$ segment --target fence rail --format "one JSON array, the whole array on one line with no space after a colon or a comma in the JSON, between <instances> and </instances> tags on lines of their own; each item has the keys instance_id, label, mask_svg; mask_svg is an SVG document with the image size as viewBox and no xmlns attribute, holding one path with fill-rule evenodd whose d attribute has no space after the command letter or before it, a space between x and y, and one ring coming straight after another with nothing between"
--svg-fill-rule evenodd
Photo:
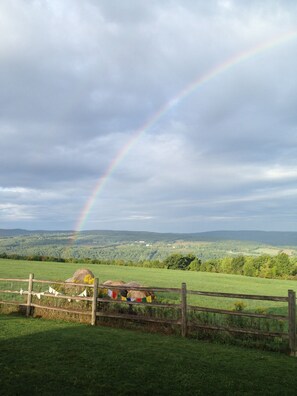
<instances>
[{"instance_id":1,"label":"fence rail","mask_svg":"<svg viewBox=\"0 0 297 396\"><path fill-rule=\"evenodd\" d=\"M127 285L115 286L99 284L98 278L94 278L94 284L74 283L34 279L34 275L30 274L28 278L24 279L14 278L0 278L0 281L7 282L22 282L28 284L27 289L19 291L7 289L0 289L0 293L5 294L23 294L26 298L26 302L0 300L0 304L17 305L24 307L26 311L26 316L30 316L32 307L37 308L82 315L89 315L91 318L90 323L95 326L98 317L112 318L169 324L177 325L181 327L181 336L186 337L189 329L195 328L207 330L211 330L254 335L261 335L267 337L282 337L287 338L291 356L296 356L297 352L296 337L296 293L292 290L288 290L288 296L272 296L200 291L194 290L187 290L186 284L182 283L181 288L141 287L129 287L129 290L155 292L167 292L179 294L179 303L174 304L153 302L122 300L115 300L99 296L99 292L105 289L116 290L126 289ZM240 299L286 302L288 307L288 315L281 315L235 311L224 309L204 307L187 304L187 295L195 295L211 297L233 298ZM235 328L231 326L219 326L211 324L195 323L191 322L189 316L189 311L196 312L202 312L225 315L265 319L270 319L288 322L288 332L273 332L242 328ZM179 314L178 319L158 318L149 316L121 313L108 312L101 309L100 304L111 303L124 304L129 306L129 311L134 306L140 305L154 308L169 309L176 309ZM38 292L34 290L34 283L49 285L60 285L75 288L80 287L91 289L91 296L85 296L44 292ZM66 299L70 302L74 301L78 302L85 301L89 304L90 309L84 309L68 308L45 305L32 302L32 298L36 296L40 299L41 295L44 297L56 299Z\"/></svg>"},{"instance_id":2,"label":"fence rail","mask_svg":"<svg viewBox=\"0 0 297 396\"><path fill-rule=\"evenodd\" d=\"M188 305L188 309L189 308L194 311L206 312L223 314L246 317L270 319L283 320L288 320L288 315L284 315L266 314L259 314L246 312L226 310L214 308L200 307L198 306Z\"/></svg>"},{"instance_id":3,"label":"fence rail","mask_svg":"<svg viewBox=\"0 0 297 396\"><path fill-rule=\"evenodd\" d=\"M257 300L275 301L282 302L288 302L288 297L275 296L257 295L242 294L228 293L214 292L200 291L196 291L190 290L189 289L188 294L197 295L202 295L212 297L234 298L248 299Z\"/></svg>"}]
</instances>

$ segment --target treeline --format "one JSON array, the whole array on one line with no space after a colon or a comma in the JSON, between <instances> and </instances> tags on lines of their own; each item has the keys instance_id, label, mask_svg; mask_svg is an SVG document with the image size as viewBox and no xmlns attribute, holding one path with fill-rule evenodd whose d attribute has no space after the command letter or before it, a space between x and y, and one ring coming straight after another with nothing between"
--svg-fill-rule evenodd
<instances>
[{"instance_id":1,"label":"treeline","mask_svg":"<svg viewBox=\"0 0 297 396\"><path fill-rule=\"evenodd\" d=\"M207 272L221 273L242 275L254 277L291 279L297 279L297 257L291 258L286 253L282 252L275 256L263 255L257 257L240 255L233 257L227 257L207 260L203 261L193 254L184 254L178 253L172 254L164 260L144 260L137 262L118 259L111 260L107 259L79 258L70 258L46 256L34 255L25 256L17 254L0 253L0 258L7 259L52 262L76 263L85 264L97 264L125 266L132 266L152 268L159 268L185 270Z\"/></svg>"},{"instance_id":2,"label":"treeline","mask_svg":"<svg viewBox=\"0 0 297 396\"><path fill-rule=\"evenodd\" d=\"M167 268L176 269L184 269L194 271L221 273L242 275L254 277L273 278L281 278L285 279L292 278L297 278L297 258L290 258L286 253L282 252L275 256L263 255L257 257L240 255L233 257L227 257L207 260L203 262L198 258L193 255L182 256L178 254L174 254L168 257L164 262L167 266Z\"/></svg>"},{"instance_id":3,"label":"treeline","mask_svg":"<svg viewBox=\"0 0 297 396\"><path fill-rule=\"evenodd\" d=\"M7 259L20 260L31 261L54 262L70 263L91 264L111 265L122 266L136 266L140 267L161 268L165 268L163 262L159 260L141 260L137 262L131 260L115 259L100 259L96 258L76 257L68 257L70 258L52 256L40 255L36 254L32 255L24 255L12 253L13 254L8 254L5 252L0 253L0 259Z\"/></svg>"}]
</instances>

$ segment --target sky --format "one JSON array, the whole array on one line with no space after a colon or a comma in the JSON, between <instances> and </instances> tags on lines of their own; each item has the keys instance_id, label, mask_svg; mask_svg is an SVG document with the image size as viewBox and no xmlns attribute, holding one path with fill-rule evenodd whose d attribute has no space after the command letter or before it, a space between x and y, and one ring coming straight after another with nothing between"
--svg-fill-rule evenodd
<instances>
[{"instance_id":1,"label":"sky","mask_svg":"<svg viewBox=\"0 0 297 396\"><path fill-rule=\"evenodd\" d=\"M163 232L198 232L214 230L246 230L297 231L297 2L293 0L162 0L0 0L0 228L22 228L34 230L137 230Z\"/></svg>"}]
</instances>

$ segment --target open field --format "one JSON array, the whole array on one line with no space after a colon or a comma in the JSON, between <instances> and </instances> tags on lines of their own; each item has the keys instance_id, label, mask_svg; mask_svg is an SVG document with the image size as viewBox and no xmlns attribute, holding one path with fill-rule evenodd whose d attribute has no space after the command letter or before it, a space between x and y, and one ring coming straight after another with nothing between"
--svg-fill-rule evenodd
<instances>
[{"instance_id":1,"label":"open field","mask_svg":"<svg viewBox=\"0 0 297 396\"><path fill-rule=\"evenodd\" d=\"M99 265L90 264L86 266L98 277L101 283L108 279L121 279L127 282L134 280L139 282L146 286L173 287L180 287L182 282L186 282L188 289L197 290L236 293L287 296L288 288L297 291L297 285L296 281L290 280L280 280L246 277L244 276L210 273L160 269ZM79 264L19 261L0 259L0 277L8 277L27 278L29 273L33 272L36 279L64 280L70 277L77 269L83 267ZM230 309L236 300L198 296L189 296L189 303L194 304L198 304L211 307L225 307ZM245 300L248 308L268 308L275 313L282 312L286 307L281 303ZM174 299L179 299L179 295L171 295L167 298Z\"/></svg>"},{"instance_id":2,"label":"open field","mask_svg":"<svg viewBox=\"0 0 297 396\"><path fill-rule=\"evenodd\" d=\"M295 395L297 386L297 359L274 353L243 349L237 347L215 344L169 336L101 327L96 327L56 321L0 315L0 344L1 349L0 366L0 387L4 395L51 395L55 394L72 395L132 395L255 395Z\"/></svg>"}]
</instances>

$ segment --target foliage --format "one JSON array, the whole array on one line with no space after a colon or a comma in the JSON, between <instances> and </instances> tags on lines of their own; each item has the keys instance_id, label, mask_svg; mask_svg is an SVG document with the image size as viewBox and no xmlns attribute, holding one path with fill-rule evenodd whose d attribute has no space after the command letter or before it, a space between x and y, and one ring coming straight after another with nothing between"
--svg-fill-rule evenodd
<instances>
[{"instance_id":1,"label":"foliage","mask_svg":"<svg viewBox=\"0 0 297 396\"><path fill-rule=\"evenodd\" d=\"M201 260L196 257L195 259L191 261L190 265L188 267L189 270L192 271L200 271L201 269Z\"/></svg>"},{"instance_id":2,"label":"foliage","mask_svg":"<svg viewBox=\"0 0 297 396\"><path fill-rule=\"evenodd\" d=\"M296 262L293 258L292 260L286 253L283 252L273 257L266 255L257 257L240 255L235 257L225 257L221 259L214 259L203 262L199 266L195 266L196 271L214 272L249 276L253 277L272 278L291 278L296 277L297 270L296 269Z\"/></svg>"},{"instance_id":3,"label":"foliage","mask_svg":"<svg viewBox=\"0 0 297 396\"><path fill-rule=\"evenodd\" d=\"M196 258L194 255L190 254L186 255L183 255L179 253L174 253L176 254L172 254L164 260L164 267L168 269L177 269L186 270L195 259Z\"/></svg>"},{"instance_id":4,"label":"foliage","mask_svg":"<svg viewBox=\"0 0 297 396\"><path fill-rule=\"evenodd\" d=\"M15 258L19 257L23 258L27 257L31 260L58 262L103 263L107 264L111 263L119 265L141 265L149 267L149 262L154 262L153 267L161 268L164 260L173 253L179 253L184 255L193 254L204 262L214 259L221 259L225 257L250 256L255 258L265 254L277 256L282 250L293 258L297 256L296 236L286 233L277 234L250 232L223 232L199 234L167 234L143 232L97 231L86 231L77 233L57 231L49 232L30 232L22 230L0 230L0 254L4 259L8 256ZM215 272L212 267L211 272Z\"/></svg>"},{"instance_id":5,"label":"foliage","mask_svg":"<svg viewBox=\"0 0 297 396\"><path fill-rule=\"evenodd\" d=\"M296 247L281 249L277 246L265 245L264 243L278 243L284 246L287 241L295 244L293 235L287 233L227 232L219 232L203 234L162 234L142 232L88 231L75 234L68 232L32 232L21 230L0 231L0 257L13 259L71 263L128 266L136 266L150 268L186 269L193 271L234 274L266 278L284 278L297 277L297 251ZM232 236L242 240L232 240Z\"/></svg>"},{"instance_id":6,"label":"foliage","mask_svg":"<svg viewBox=\"0 0 297 396\"><path fill-rule=\"evenodd\" d=\"M239 302L235 302L234 305L234 310L237 311L243 311L246 306L246 304L244 302L240 301Z\"/></svg>"},{"instance_id":7,"label":"foliage","mask_svg":"<svg viewBox=\"0 0 297 396\"><path fill-rule=\"evenodd\" d=\"M91 285L95 284L94 283L94 278L89 274L87 274L84 278L83 283Z\"/></svg>"}]
</instances>

